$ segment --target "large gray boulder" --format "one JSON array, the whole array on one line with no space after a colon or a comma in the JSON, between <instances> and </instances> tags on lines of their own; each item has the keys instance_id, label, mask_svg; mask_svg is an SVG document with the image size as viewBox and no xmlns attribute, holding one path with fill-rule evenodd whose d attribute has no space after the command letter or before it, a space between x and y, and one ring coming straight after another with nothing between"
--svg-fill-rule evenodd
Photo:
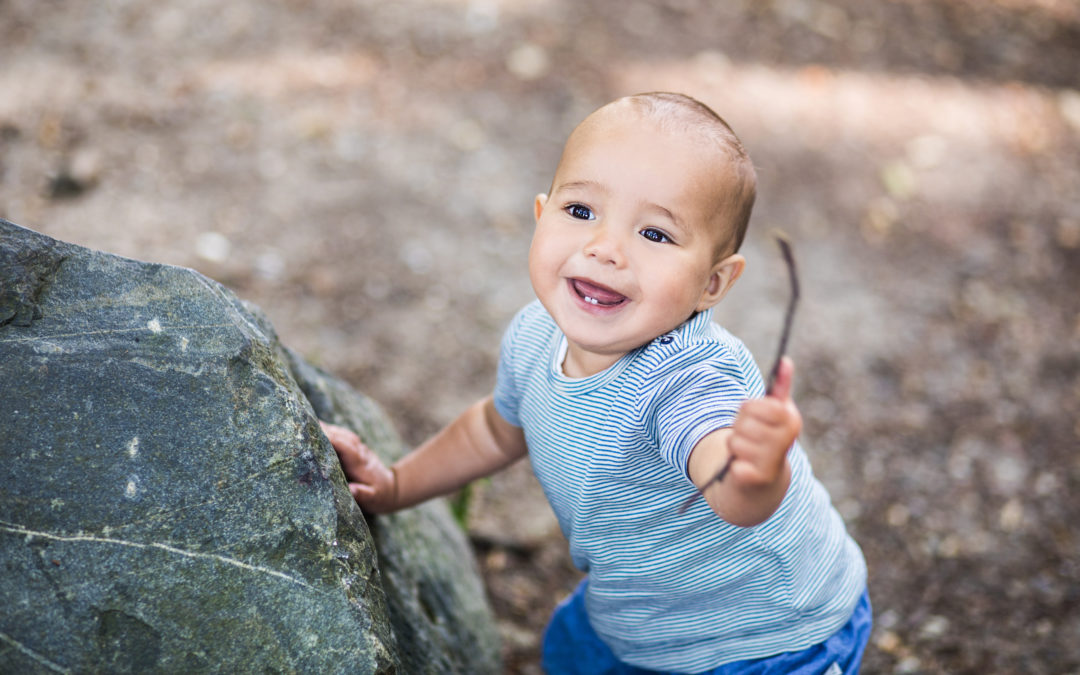
<instances>
[{"instance_id":1,"label":"large gray boulder","mask_svg":"<svg viewBox=\"0 0 1080 675\"><path fill-rule=\"evenodd\" d=\"M319 428L317 417L352 426L388 461L403 452L400 442L374 403L282 348L266 320L223 287L191 270L130 260L65 244L0 219L0 609L0 672L234 672L481 673L498 671L498 645L494 622L467 543L442 501L367 522L349 495L335 454Z\"/></svg>"}]
</instances>

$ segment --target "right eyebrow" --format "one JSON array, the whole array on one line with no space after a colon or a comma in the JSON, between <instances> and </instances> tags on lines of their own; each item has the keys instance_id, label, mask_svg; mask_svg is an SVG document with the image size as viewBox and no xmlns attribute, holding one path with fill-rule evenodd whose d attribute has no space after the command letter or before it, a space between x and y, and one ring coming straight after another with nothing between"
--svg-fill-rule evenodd
<instances>
[{"instance_id":1,"label":"right eyebrow","mask_svg":"<svg viewBox=\"0 0 1080 675\"><path fill-rule=\"evenodd\" d=\"M602 184L595 181L585 180L579 181L572 181L560 184L553 190L553 194L564 191L582 189L597 189L602 191L606 191Z\"/></svg>"}]
</instances>

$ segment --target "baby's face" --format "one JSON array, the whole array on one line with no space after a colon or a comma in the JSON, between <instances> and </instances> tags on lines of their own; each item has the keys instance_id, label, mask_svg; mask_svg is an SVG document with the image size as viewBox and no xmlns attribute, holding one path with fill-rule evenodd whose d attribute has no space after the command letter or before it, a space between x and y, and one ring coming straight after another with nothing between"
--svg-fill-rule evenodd
<instances>
[{"instance_id":1,"label":"baby's face","mask_svg":"<svg viewBox=\"0 0 1080 675\"><path fill-rule=\"evenodd\" d=\"M718 176L728 175L721 153L694 136L661 131L655 123L625 112L608 114L597 123L583 125L570 137L549 195L536 198L536 228L529 256L530 279L539 299L568 338L566 374L579 376L599 372L628 352L677 327L694 313L715 304L741 271L741 261L731 270L732 257L718 262L716 254L730 229L717 220Z\"/></svg>"}]
</instances>

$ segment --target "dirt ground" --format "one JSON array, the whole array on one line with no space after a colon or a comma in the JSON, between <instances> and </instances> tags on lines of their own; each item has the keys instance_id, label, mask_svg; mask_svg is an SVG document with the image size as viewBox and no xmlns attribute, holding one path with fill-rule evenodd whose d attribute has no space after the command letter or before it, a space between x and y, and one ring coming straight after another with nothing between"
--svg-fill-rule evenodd
<instances>
[{"instance_id":1,"label":"dirt ground","mask_svg":"<svg viewBox=\"0 0 1080 675\"><path fill-rule=\"evenodd\" d=\"M796 386L810 458L868 558L876 622L864 673L1080 673L1080 420L1080 5L1074 0L694 0L577 2L573 0L234 0L56 2L0 0L0 216L59 238L126 256L194 267L263 307L287 343L381 402L408 442L417 443L491 388L500 330L532 295L524 272L534 195L546 189L565 134L589 111L617 95L655 89L683 90L713 105L738 131L758 166L761 188L748 242L749 271L717 311L718 320L745 339L763 364L771 358L785 298L783 273L768 233L783 228L794 242L805 289L791 348L800 370ZM475 487L468 522L504 637L507 673L537 673L537 643L548 613L578 579L551 514L524 464Z\"/></svg>"}]
</instances>

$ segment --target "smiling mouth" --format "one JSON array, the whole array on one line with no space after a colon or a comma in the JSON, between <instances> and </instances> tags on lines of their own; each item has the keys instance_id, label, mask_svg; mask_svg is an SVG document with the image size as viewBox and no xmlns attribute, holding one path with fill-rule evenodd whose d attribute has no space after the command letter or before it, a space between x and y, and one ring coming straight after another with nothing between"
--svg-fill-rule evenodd
<instances>
[{"instance_id":1,"label":"smiling mouth","mask_svg":"<svg viewBox=\"0 0 1080 675\"><path fill-rule=\"evenodd\" d=\"M583 302L596 307L614 307L622 304L629 299L620 293L609 288L581 279L570 279L569 283L573 291Z\"/></svg>"}]
</instances>

